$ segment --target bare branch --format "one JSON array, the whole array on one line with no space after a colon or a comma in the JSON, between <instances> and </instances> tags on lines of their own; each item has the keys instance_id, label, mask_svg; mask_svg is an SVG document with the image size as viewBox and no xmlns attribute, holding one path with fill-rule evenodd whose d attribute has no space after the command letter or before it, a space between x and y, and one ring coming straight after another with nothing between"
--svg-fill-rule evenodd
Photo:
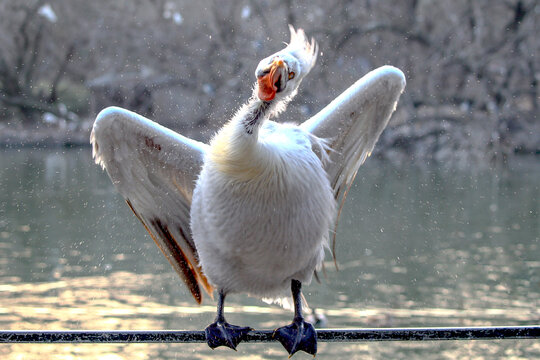
<instances>
[{"instance_id":1,"label":"bare branch","mask_svg":"<svg viewBox=\"0 0 540 360\"><path fill-rule=\"evenodd\" d=\"M48 112L53 114L59 117L63 117L66 115L61 113L57 107L53 105L33 98L18 96L8 96L4 94L0 96L0 102L4 103L5 105L18 107L24 110L28 110L32 112L39 112L43 113Z\"/></svg>"},{"instance_id":2,"label":"bare branch","mask_svg":"<svg viewBox=\"0 0 540 360\"><path fill-rule=\"evenodd\" d=\"M47 100L48 103L55 103L58 99L57 92L57 88L60 81L65 74L66 69L74 55L76 47L75 42L69 45L63 60L52 82L51 87L50 94Z\"/></svg>"},{"instance_id":3,"label":"bare branch","mask_svg":"<svg viewBox=\"0 0 540 360\"><path fill-rule=\"evenodd\" d=\"M41 23L38 29L35 34L34 38L32 42L30 52L27 57L29 58L25 63L22 70L23 76L23 84L27 89L30 86L33 74L37 66L37 59L38 59L42 43L43 29L43 23Z\"/></svg>"},{"instance_id":4,"label":"bare branch","mask_svg":"<svg viewBox=\"0 0 540 360\"><path fill-rule=\"evenodd\" d=\"M355 36L363 36L377 31L384 32L389 32L401 36L407 40L416 42L425 47L428 47L432 45L427 37L418 32L412 31L404 27L395 24L379 23L371 23L362 28L358 27L352 27L342 30L339 34L335 34L335 37L339 39L337 42L336 49L342 49L346 44L349 41Z\"/></svg>"}]
</instances>

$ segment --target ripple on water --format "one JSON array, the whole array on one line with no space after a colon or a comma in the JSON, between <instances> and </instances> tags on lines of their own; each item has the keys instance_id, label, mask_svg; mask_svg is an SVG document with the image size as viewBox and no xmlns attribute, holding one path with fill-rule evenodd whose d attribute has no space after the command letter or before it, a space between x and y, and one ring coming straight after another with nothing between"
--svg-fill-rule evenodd
<instances>
[{"instance_id":1,"label":"ripple on water","mask_svg":"<svg viewBox=\"0 0 540 360\"><path fill-rule=\"evenodd\" d=\"M202 329L214 317L215 307L211 300L201 307L185 301L162 302L167 299L153 293L148 294L148 288L159 288L163 283L171 280L169 276L118 272L105 276L66 278L59 281L29 284L3 279L0 288L0 327L13 330L36 329L48 330L103 329L109 330L130 329ZM322 309L331 324L337 324L341 327L378 327L421 326L480 326L500 324L523 324L540 315L527 310L529 304L514 301L504 308L478 307L469 307L465 309L447 308L415 308L415 303L409 308L367 308L341 306ZM217 354L236 358L255 359L259 358L272 359L283 358L283 350L275 344L244 344L239 354L232 354L224 350L211 351L203 344L156 344L106 344L102 345L70 344L46 345L16 344L0 346L1 359L18 359L22 356L34 359L46 358L63 359L176 359L181 358L204 359L214 358ZM450 342L429 343L345 344L320 344L320 358L340 357L357 358L363 356L374 358L420 356L430 359L450 357L461 358L492 353L494 347L518 359L521 354L539 354L540 350L534 342L526 341L490 342L488 347L485 342ZM226 311L235 322L261 328L271 328L290 321L290 311L261 303L243 304L239 296L228 304ZM401 291L392 286L385 290L389 295ZM438 355L433 357L434 348Z\"/></svg>"}]
</instances>

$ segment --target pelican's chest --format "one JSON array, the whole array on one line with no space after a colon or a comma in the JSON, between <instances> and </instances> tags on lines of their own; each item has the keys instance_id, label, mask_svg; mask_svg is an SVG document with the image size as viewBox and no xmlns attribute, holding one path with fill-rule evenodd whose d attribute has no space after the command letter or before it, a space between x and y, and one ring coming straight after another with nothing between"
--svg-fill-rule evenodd
<instances>
[{"instance_id":1,"label":"pelican's chest","mask_svg":"<svg viewBox=\"0 0 540 360\"><path fill-rule=\"evenodd\" d=\"M311 149L311 142L310 135L293 124L281 124L270 121L266 121L262 126L259 133L259 143L263 146L267 146L272 153L290 156L307 156L314 155Z\"/></svg>"},{"instance_id":2,"label":"pelican's chest","mask_svg":"<svg viewBox=\"0 0 540 360\"><path fill-rule=\"evenodd\" d=\"M292 176L296 172L304 172L307 168L311 168L315 171L323 170L319 160L311 149L310 135L293 125L276 123L271 121L266 121L259 130L258 135L248 135L235 131L234 124L228 124L215 136L211 143L210 149L205 162L205 167L210 171L216 172L216 176L222 175L226 179L233 182L244 183L251 183L259 181L267 181L274 177Z\"/></svg>"},{"instance_id":3,"label":"pelican's chest","mask_svg":"<svg viewBox=\"0 0 540 360\"><path fill-rule=\"evenodd\" d=\"M329 229L332 225L335 211L335 202L329 180L320 160L312 150L309 137L300 130L283 128L270 123L269 127L261 127L258 141L254 143L223 142L225 138L213 140L212 147L219 145L208 153L194 191L191 213L191 224L194 240L205 272L211 280L224 287L240 289L246 286L249 291L256 291L258 282L271 271L275 283L264 285L269 288L278 288L294 274L302 279L309 279L315 266L322 260ZM229 269L227 278L222 277L224 267ZM306 269L308 275L298 275ZM247 286L250 282L254 282L252 287Z\"/></svg>"},{"instance_id":4,"label":"pelican's chest","mask_svg":"<svg viewBox=\"0 0 540 360\"><path fill-rule=\"evenodd\" d=\"M204 221L209 228L222 229L231 228L240 224L244 226L240 231L274 232L278 229L291 232L297 232L296 226L323 228L327 230L334 212L334 202L333 193L326 173L319 158L312 150L310 136L294 125L277 124L267 121L259 131L258 141L250 143L231 138L227 141L227 132L219 133L212 143L195 190L193 204L206 217Z\"/></svg>"}]
</instances>

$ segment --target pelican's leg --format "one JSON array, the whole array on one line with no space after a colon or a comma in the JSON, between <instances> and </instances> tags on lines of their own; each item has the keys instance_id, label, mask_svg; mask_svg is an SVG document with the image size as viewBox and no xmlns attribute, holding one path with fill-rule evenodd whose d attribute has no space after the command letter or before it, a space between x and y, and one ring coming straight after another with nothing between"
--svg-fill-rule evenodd
<instances>
[{"instance_id":1,"label":"pelican's leg","mask_svg":"<svg viewBox=\"0 0 540 360\"><path fill-rule=\"evenodd\" d=\"M236 346L243 340L244 340L248 332L252 330L250 327L240 327L227 323L224 316L224 302L226 294L220 289L217 308L217 316L214 323L211 324L205 329L207 344L213 349L220 346L226 346L236 351Z\"/></svg>"},{"instance_id":2,"label":"pelican's leg","mask_svg":"<svg viewBox=\"0 0 540 360\"><path fill-rule=\"evenodd\" d=\"M280 341L291 356L298 351L301 350L315 356L317 349L317 335L313 326L309 323L305 322L302 314L301 303L301 282L293 279L291 283L291 289L293 297L295 311L295 315L293 321L290 325L279 328L274 331L273 337Z\"/></svg>"}]
</instances>

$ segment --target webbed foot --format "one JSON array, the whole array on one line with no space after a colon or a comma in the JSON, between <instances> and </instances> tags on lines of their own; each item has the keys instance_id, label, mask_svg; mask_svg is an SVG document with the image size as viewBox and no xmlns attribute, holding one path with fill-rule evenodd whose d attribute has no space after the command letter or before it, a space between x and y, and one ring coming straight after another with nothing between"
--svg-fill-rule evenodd
<instances>
[{"instance_id":1,"label":"webbed foot","mask_svg":"<svg viewBox=\"0 0 540 360\"><path fill-rule=\"evenodd\" d=\"M205 330L207 343L209 347L213 349L220 346L226 346L236 351L236 347L241 341L245 340L247 333L252 330L250 327L243 327L232 325L226 322L216 321L208 326Z\"/></svg>"},{"instance_id":2,"label":"webbed foot","mask_svg":"<svg viewBox=\"0 0 540 360\"><path fill-rule=\"evenodd\" d=\"M301 350L314 356L316 355L317 349L317 335L313 326L309 323L305 322L303 318L295 318L290 325L279 328L274 331L273 337L279 341L289 353L289 358L297 352Z\"/></svg>"}]
</instances>

